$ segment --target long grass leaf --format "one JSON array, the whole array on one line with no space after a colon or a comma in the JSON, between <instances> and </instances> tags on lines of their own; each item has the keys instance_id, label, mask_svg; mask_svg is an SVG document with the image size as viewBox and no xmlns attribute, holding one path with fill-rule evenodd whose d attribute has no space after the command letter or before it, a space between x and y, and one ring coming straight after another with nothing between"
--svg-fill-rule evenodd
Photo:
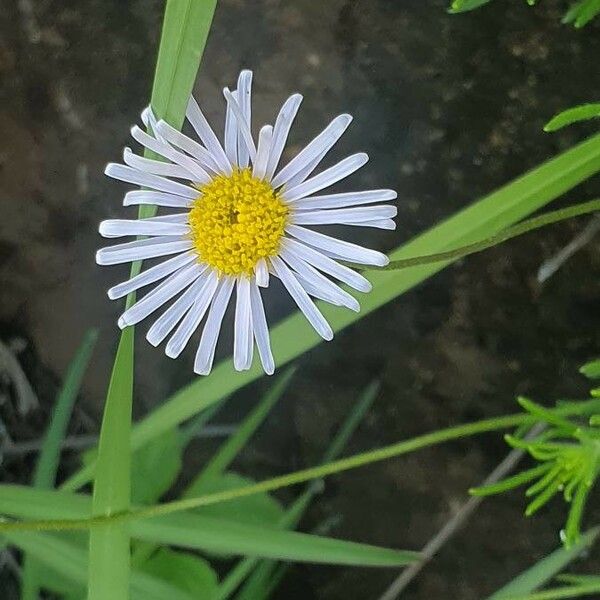
<instances>
[{"instance_id":1,"label":"long grass leaf","mask_svg":"<svg viewBox=\"0 0 600 600\"><path fill-rule=\"evenodd\" d=\"M151 104L159 118L163 118L179 129L183 122L187 101L192 90L217 0L168 0L166 8L151 98ZM99 445L94 491L93 514L108 514L125 510L129 507L130 493L130 452L131 410L133 386L133 327L122 332L116 355L105 407ZM94 530L90 534L90 550L88 600L126 600L128 595L130 544L127 528L124 523ZM151 207L141 207L139 217L151 216L154 212ZM140 270L139 262L132 266L132 275ZM126 301L130 306L134 298L131 294Z\"/></svg>"},{"instance_id":2,"label":"long grass leaf","mask_svg":"<svg viewBox=\"0 0 600 600\"><path fill-rule=\"evenodd\" d=\"M419 557L417 552L391 549L271 528L250 525L230 520L210 517L195 513L188 513L130 521L131 537L149 542L172 545L211 552L320 563L371 566L397 566L411 563ZM0 513L16 517L35 517L49 514L48 505L54 517L69 519L81 519L89 515L90 505L89 496L59 491L47 491L12 485L0 485ZM90 531L106 528L106 525L92 527Z\"/></svg>"},{"instance_id":3,"label":"long grass leaf","mask_svg":"<svg viewBox=\"0 0 600 600\"><path fill-rule=\"evenodd\" d=\"M528 569L490 596L486 600L500 600L519 597L523 597L544 585L593 544L598 536L600 529L596 528L584 533L578 542L574 544L568 549L562 546L538 562L532 567Z\"/></svg>"},{"instance_id":4,"label":"long grass leaf","mask_svg":"<svg viewBox=\"0 0 600 600\"><path fill-rule=\"evenodd\" d=\"M86 334L83 341L69 367L55 405L49 426L44 439L34 473L32 483L33 487L41 489L49 489L54 486L60 458L61 444L64 438L72 412L73 406L79 392L82 380L98 336L97 330L91 329ZM36 573L36 561L26 554L23 559L22 583L21 600L37 600L39 594Z\"/></svg>"}]
</instances>

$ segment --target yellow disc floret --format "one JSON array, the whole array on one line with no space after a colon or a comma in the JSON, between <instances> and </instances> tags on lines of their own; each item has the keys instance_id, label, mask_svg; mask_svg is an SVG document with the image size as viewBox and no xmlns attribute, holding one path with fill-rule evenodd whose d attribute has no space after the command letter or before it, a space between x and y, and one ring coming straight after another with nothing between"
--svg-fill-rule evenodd
<instances>
[{"instance_id":1,"label":"yellow disc floret","mask_svg":"<svg viewBox=\"0 0 600 600\"><path fill-rule=\"evenodd\" d=\"M258 260L278 254L281 237L284 232L288 210L281 197L268 182L253 177L250 169L234 169L231 175L218 175L208 183L199 188L200 194L195 200L190 211L189 220L193 242L200 259L224 274L231 275L251 274Z\"/></svg>"}]
</instances>

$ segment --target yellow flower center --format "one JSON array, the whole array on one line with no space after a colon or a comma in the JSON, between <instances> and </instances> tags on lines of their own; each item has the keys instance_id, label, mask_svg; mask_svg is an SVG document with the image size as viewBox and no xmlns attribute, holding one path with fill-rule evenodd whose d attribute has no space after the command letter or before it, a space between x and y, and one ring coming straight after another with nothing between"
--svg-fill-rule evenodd
<instances>
[{"instance_id":1,"label":"yellow flower center","mask_svg":"<svg viewBox=\"0 0 600 600\"><path fill-rule=\"evenodd\" d=\"M253 177L250 169L235 169L231 175L218 175L208 183L199 188L200 194L194 201L189 216L192 240L200 259L222 273L230 275L251 274L258 260L278 254L281 237L283 237L288 210L281 197L268 182Z\"/></svg>"}]
</instances>

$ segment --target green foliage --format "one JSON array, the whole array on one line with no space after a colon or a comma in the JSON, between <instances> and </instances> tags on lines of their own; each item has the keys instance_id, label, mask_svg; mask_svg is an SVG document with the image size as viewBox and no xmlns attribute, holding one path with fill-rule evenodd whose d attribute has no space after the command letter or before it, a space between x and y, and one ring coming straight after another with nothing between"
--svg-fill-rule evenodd
<instances>
[{"instance_id":1,"label":"green foliage","mask_svg":"<svg viewBox=\"0 0 600 600\"><path fill-rule=\"evenodd\" d=\"M580 368L580 372L585 376L590 379L600 379L600 359L596 359L585 364Z\"/></svg>"},{"instance_id":2,"label":"green foliage","mask_svg":"<svg viewBox=\"0 0 600 600\"><path fill-rule=\"evenodd\" d=\"M132 454L132 503L139 504L151 504L160 499L172 486L178 477L182 464L183 447L181 438L177 430L170 430Z\"/></svg>"},{"instance_id":3,"label":"green foliage","mask_svg":"<svg viewBox=\"0 0 600 600\"><path fill-rule=\"evenodd\" d=\"M166 548L161 548L144 563L142 571L171 584L175 587L190 594L190 597L199 599L212 600L217 588L217 575L208 562L200 557L187 553Z\"/></svg>"},{"instance_id":4,"label":"green foliage","mask_svg":"<svg viewBox=\"0 0 600 600\"><path fill-rule=\"evenodd\" d=\"M524 450L540 464L516 475L509 477L498 483L471 490L474 495L485 496L497 494L527 484L531 484L526 491L526 497L531 499L525 511L526 516L533 515L559 493L570 506L566 524L561 536L567 548L578 542L580 535L580 526L587 498L600 473L600 430L565 418L525 398L519 398L520 405L541 424L545 424L545 430L529 439L520 433L513 436L509 435L504 437L510 446Z\"/></svg>"},{"instance_id":5,"label":"green foliage","mask_svg":"<svg viewBox=\"0 0 600 600\"><path fill-rule=\"evenodd\" d=\"M581 28L591 21L600 11L600 0L578 0L572 4L562 19L562 23L569 24L573 24L575 28ZM471 11L491 2L491 0L453 0L449 9L449 13L456 14ZM537 0L526 0L528 5L533 6L537 3Z\"/></svg>"},{"instance_id":6,"label":"green foliage","mask_svg":"<svg viewBox=\"0 0 600 600\"><path fill-rule=\"evenodd\" d=\"M600 117L600 103L589 103L570 108L563 111L554 116L544 127L544 131L549 132L553 132L558 130L573 123Z\"/></svg>"},{"instance_id":7,"label":"green foliage","mask_svg":"<svg viewBox=\"0 0 600 600\"><path fill-rule=\"evenodd\" d=\"M90 359L99 333L95 330L89 330L86 334L82 343L68 368L65 380L59 393L49 426L39 456L33 476L32 486L41 489L50 489L54 486L60 458L61 445L66 433L69 421L71 417L73 406L79 392L82 380ZM23 561L22 586L21 596L22 600L35 600L39 597L38 584L40 577L38 571L43 567L25 554Z\"/></svg>"}]
</instances>

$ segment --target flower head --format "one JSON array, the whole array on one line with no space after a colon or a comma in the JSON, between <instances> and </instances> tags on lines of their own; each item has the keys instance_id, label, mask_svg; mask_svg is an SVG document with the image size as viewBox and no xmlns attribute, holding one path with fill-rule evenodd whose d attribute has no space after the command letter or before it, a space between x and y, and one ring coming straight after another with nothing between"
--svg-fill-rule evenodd
<instances>
[{"instance_id":1,"label":"flower head","mask_svg":"<svg viewBox=\"0 0 600 600\"><path fill-rule=\"evenodd\" d=\"M189 101L186 116L199 139L192 139L155 117L150 108L145 109L141 117L148 133L136 126L131 129L133 139L164 160L155 160L135 155L128 147L124 152L125 165L109 163L106 175L145 188L125 193L124 206L147 204L179 210L171 214L136 220L109 220L101 222L99 230L104 237L145 236L136 240L100 249L96 256L97 264L106 265L169 257L108 291L110 299L117 299L148 285L160 283L123 313L118 321L121 328L135 324L172 302L150 328L146 337L155 346L169 337L165 353L172 358L179 355L204 320L194 371L207 375L212 367L217 341L224 315L235 288L234 365L238 371L251 368L255 343L265 372L273 374L274 364L260 288L268 288L271 275L278 277L315 330L327 341L334 337L331 328L312 298L359 311L359 302L333 279L364 293L372 288L368 280L339 260L382 267L389 261L384 254L314 231L306 226L337 224L394 229L395 206L379 203L396 199L396 191L384 189L322 195L321 191L353 173L368 161L367 155L359 152L316 174L312 174L346 129L352 118L344 113L336 118L282 169L278 168L291 127L303 97L295 93L283 105L273 125L262 126L256 145L251 132L251 71L241 71L236 91L223 90L227 103L223 146L192 96Z\"/></svg>"}]
</instances>

